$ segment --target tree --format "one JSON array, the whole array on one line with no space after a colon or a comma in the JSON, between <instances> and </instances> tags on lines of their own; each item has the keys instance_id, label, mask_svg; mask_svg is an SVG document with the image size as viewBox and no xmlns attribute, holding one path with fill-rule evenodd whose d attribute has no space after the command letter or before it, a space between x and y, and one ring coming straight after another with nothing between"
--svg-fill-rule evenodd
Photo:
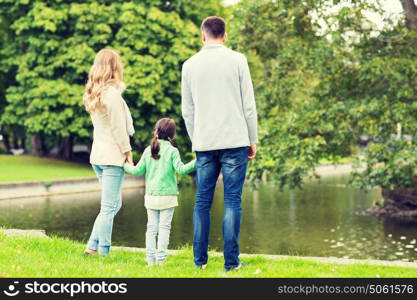
<instances>
[{"instance_id":1,"label":"tree","mask_svg":"<svg viewBox=\"0 0 417 300\"><path fill-rule=\"evenodd\" d=\"M7 104L5 94L6 94L7 82L7 78L6 73L2 72L0 72L0 115L2 114ZM7 41L8 33L6 20L4 18L0 18L0 47L3 48ZM0 135L2 136L3 140L3 144L7 153L10 153L11 146L9 140L9 135L5 128L5 126L0 126ZM0 60L2 60L2 56L0 54Z\"/></svg>"},{"instance_id":2,"label":"tree","mask_svg":"<svg viewBox=\"0 0 417 300\"><path fill-rule=\"evenodd\" d=\"M61 156L68 158L72 155L70 149L74 140L89 141L92 132L91 123L82 103L82 97L88 71L98 50L105 47L113 47L121 53L125 66L125 78L128 87L124 95L131 109L137 131L135 135L135 141L139 141L139 147L143 148L148 142L155 122L159 117L170 116L180 124L178 143L183 146L189 144L180 116L180 94L179 89L181 64L199 48L198 28L195 22L206 13L213 13L222 9L219 0L203 1L158 1L154 0L142 1L51 1L47 0L25 1L0 0L0 13L2 17L13 16L11 22L12 40L0 51L4 58L1 63L1 68L6 72L16 73L16 83L8 87L6 95L8 104L1 119L3 125L22 125L32 136L34 155L45 155L47 139L60 144Z\"/></svg>"},{"instance_id":3,"label":"tree","mask_svg":"<svg viewBox=\"0 0 417 300\"><path fill-rule=\"evenodd\" d=\"M6 78L5 74L0 72L0 115L1 115L6 105L5 92L5 82ZM0 43L0 47L3 48L6 39L5 39L7 32L6 26L5 25L5 21L2 19L0 19L0 36L1 38ZM6 132L0 125L0 135L2 135L3 139L3 143L6 149L6 153L10 151L10 146L8 137ZM1 60L1 55L0 58Z\"/></svg>"},{"instance_id":4,"label":"tree","mask_svg":"<svg viewBox=\"0 0 417 300\"><path fill-rule=\"evenodd\" d=\"M415 133L417 128L416 113L416 83L414 74L417 67L415 49L417 35L412 25L412 16L406 12L407 18L398 24L391 24L378 33L363 30L362 21L357 27L348 26L336 34L341 39L346 30L353 30L357 35L357 41L349 44L340 42L332 47L342 53L337 60L330 62L323 73L320 84L315 95L327 108L327 113L339 108L339 122L346 122L350 125L342 133L356 143L361 136L368 136L369 142L361 156L357 156L357 165L364 167L353 173L352 183L360 188L382 187L383 203L379 203L370 211L376 214L413 222L417 221L417 205L416 188L417 162L415 156L417 150ZM340 21L350 19L354 14L351 10Z\"/></svg>"},{"instance_id":5,"label":"tree","mask_svg":"<svg viewBox=\"0 0 417 300\"><path fill-rule=\"evenodd\" d=\"M355 155L358 168L352 175L352 183L360 188L382 187L384 202L371 211L377 214L410 221L417 221L417 122L416 118L417 96L415 73L417 69L415 17L413 1L402 1L407 19L397 24L392 23L378 33L366 18L365 11L381 12L379 7L364 1L355 1L340 9L337 13L329 15L321 14L328 26L324 33L319 34L318 26L306 11L320 13L320 1L305 2L300 5L285 2L267 1L244 1L235 13L239 25L235 34L240 36L235 43L250 57L260 112L260 155L257 163L250 168L254 178L268 177L275 180L282 186L296 187L301 185L305 176L310 174L322 157L332 157L336 162L338 157L350 154ZM351 151L364 136L370 140L363 152Z\"/></svg>"},{"instance_id":6,"label":"tree","mask_svg":"<svg viewBox=\"0 0 417 300\"><path fill-rule=\"evenodd\" d=\"M324 67L324 62L333 56L332 49L327 41L316 36L310 13L316 8L314 1L309 1L302 5L293 1L249 1L242 1L235 12L231 23L234 27L230 36L232 46L245 53L248 57L254 82L259 114L260 146L256 163L250 165L250 177L255 178L266 178L276 181L280 186L299 187L310 170L318 163L319 159L329 154L341 156L350 153L350 142L338 139L339 132L338 127L347 125L341 123L325 121L326 113L320 102L316 101L313 94L319 82L320 73Z\"/></svg>"},{"instance_id":7,"label":"tree","mask_svg":"<svg viewBox=\"0 0 417 300\"><path fill-rule=\"evenodd\" d=\"M417 7L413 0L400 0L401 3L404 11L406 20L406 24L408 28L412 29L417 27Z\"/></svg>"}]
</instances>

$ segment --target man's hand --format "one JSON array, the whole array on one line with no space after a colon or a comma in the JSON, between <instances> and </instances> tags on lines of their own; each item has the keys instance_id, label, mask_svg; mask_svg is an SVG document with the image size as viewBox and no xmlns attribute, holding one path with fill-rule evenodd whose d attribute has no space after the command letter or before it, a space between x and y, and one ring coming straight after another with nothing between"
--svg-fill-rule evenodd
<instances>
[{"instance_id":1,"label":"man's hand","mask_svg":"<svg viewBox=\"0 0 417 300\"><path fill-rule=\"evenodd\" d=\"M249 147L248 159L251 160L253 160L255 158L257 151L256 144L251 144Z\"/></svg>"},{"instance_id":2,"label":"man's hand","mask_svg":"<svg viewBox=\"0 0 417 300\"><path fill-rule=\"evenodd\" d=\"M133 152L129 151L125 153L126 157L126 162L130 164L133 164L133 158L132 153Z\"/></svg>"}]
</instances>

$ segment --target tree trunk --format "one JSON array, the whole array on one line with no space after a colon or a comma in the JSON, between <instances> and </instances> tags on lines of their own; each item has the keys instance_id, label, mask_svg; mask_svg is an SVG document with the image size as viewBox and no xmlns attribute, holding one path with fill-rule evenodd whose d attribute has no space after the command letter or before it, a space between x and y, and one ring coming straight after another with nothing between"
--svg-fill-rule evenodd
<instances>
[{"instance_id":1,"label":"tree trunk","mask_svg":"<svg viewBox=\"0 0 417 300\"><path fill-rule=\"evenodd\" d=\"M21 138L21 143L20 144L21 148L26 150L26 139L24 134Z\"/></svg>"},{"instance_id":2,"label":"tree trunk","mask_svg":"<svg viewBox=\"0 0 417 300\"><path fill-rule=\"evenodd\" d=\"M38 133L31 136L32 151L32 155L34 156L41 157L46 155L46 149L44 139L44 137L42 133Z\"/></svg>"},{"instance_id":3,"label":"tree trunk","mask_svg":"<svg viewBox=\"0 0 417 300\"><path fill-rule=\"evenodd\" d=\"M69 137L61 137L59 142L58 155L59 157L64 159L69 160L72 158L73 150L73 137L71 136L67 136Z\"/></svg>"},{"instance_id":4,"label":"tree trunk","mask_svg":"<svg viewBox=\"0 0 417 300\"><path fill-rule=\"evenodd\" d=\"M11 149L9 139L9 135L5 132L1 132L3 139L3 144L5 148L7 153L11 153Z\"/></svg>"},{"instance_id":5,"label":"tree trunk","mask_svg":"<svg viewBox=\"0 0 417 300\"><path fill-rule=\"evenodd\" d=\"M19 139L17 135L16 136L16 132L13 136L13 148L15 149L19 149Z\"/></svg>"},{"instance_id":6,"label":"tree trunk","mask_svg":"<svg viewBox=\"0 0 417 300\"><path fill-rule=\"evenodd\" d=\"M382 196L384 201L383 205L377 203L369 212L375 215L390 218L400 222L413 223L417 223L417 189L413 188L407 188L401 189L399 188L394 190L382 189Z\"/></svg>"},{"instance_id":7,"label":"tree trunk","mask_svg":"<svg viewBox=\"0 0 417 300\"><path fill-rule=\"evenodd\" d=\"M401 3L403 8L406 20L406 26L411 29L413 28L417 28L417 7L413 0L400 0Z\"/></svg>"}]
</instances>

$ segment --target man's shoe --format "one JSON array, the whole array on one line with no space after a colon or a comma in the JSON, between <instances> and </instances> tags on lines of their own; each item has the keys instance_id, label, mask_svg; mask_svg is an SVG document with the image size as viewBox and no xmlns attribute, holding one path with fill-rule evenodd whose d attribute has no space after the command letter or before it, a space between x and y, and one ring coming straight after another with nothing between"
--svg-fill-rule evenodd
<instances>
[{"instance_id":1,"label":"man's shoe","mask_svg":"<svg viewBox=\"0 0 417 300\"><path fill-rule=\"evenodd\" d=\"M230 268L225 269L226 272L235 271L237 271L241 269L241 268L245 266L245 264L241 262L240 261L239 265L230 267Z\"/></svg>"},{"instance_id":2,"label":"man's shoe","mask_svg":"<svg viewBox=\"0 0 417 300\"><path fill-rule=\"evenodd\" d=\"M199 269L203 270L207 268L207 264L203 264L205 265L196 265L196 268Z\"/></svg>"}]
</instances>

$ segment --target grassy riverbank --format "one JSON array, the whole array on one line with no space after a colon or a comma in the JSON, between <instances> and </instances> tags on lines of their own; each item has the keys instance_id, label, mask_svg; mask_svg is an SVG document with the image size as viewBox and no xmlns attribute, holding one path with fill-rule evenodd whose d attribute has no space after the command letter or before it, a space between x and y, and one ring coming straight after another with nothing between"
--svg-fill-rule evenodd
<instances>
[{"instance_id":1,"label":"grassy riverbank","mask_svg":"<svg viewBox=\"0 0 417 300\"><path fill-rule=\"evenodd\" d=\"M29 156L0 155L0 183L9 182L32 181L57 180L62 179L68 179L90 177L95 177L94 173L90 166L82 164L48 158L41 158Z\"/></svg>"},{"instance_id":2,"label":"grassy riverbank","mask_svg":"<svg viewBox=\"0 0 417 300\"><path fill-rule=\"evenodd\" d=\"M88 164L82 164L50 158L42 158L30 156L26 156L0 155L0 183L13 182L36 181L42 181L79 178L95 177L94 172ZM191 180L189 176L181 176L179 179L181 183L189 184ZM322 159L319 163L325 165L334 163L332 159ZM342 158L338 160L341 164L350 162L352 158Z\"/></svg>"},{"instance_id":3,"label":"grassy riverbank","mask_svg":"<svg viewBox=\"0 0 417 300\"><path fill-rule=\"evenodd\" d=\"M346 265L335 263L324 263L309 261L297 258L281 259L268 259L260 256L243 259L248 264L240 271L227 273L223 272L223 258L211 256L207 270L199 270L193 267L191 248L186 248L178 254L169 256L167 263L163 266L147 267L144 258L144 253L139 253L123 250L114 250L109 257L85 257L81 255L84 248L83 244L65 239L59 238L7 237L0 232L0 277L415 277L417 273L413 268L359 264Z\"/></svg>"}]
</instances>

